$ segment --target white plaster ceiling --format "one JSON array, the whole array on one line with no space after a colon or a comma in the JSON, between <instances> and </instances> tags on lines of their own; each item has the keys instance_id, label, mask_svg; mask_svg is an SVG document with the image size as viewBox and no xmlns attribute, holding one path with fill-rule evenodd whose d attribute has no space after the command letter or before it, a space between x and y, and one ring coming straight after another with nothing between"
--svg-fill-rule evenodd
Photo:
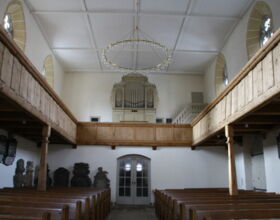
<instances>
[{"instance_id":1,"label":"white plaster ceiling","mask_svg":"<svg viewBox=\"0 0 280 220\"><path fill-rule=\"evenodd\" d=\"M64 68L65 72L110 72L111 70L102 64L101 57L101 50L110 43L120 40L128 33L132 31L137 24L142 31L150 36L155 40L165 45L169 48L173 50L173 59L167 70L163 72L169 73L194 74L203 74L209 64L215 57L223 47L228 37L236 25L253 2L253 0L46 0L24 0L26 3L40 28L50 47ZM124 54L125 60L120 61L125 65L135 62L142 68L159 60L149 52L144 52L135 60L132 53L120 51L120 55ZM137 14L137 1L139 4L139 10Z\"/></svg>"}]
</instances>

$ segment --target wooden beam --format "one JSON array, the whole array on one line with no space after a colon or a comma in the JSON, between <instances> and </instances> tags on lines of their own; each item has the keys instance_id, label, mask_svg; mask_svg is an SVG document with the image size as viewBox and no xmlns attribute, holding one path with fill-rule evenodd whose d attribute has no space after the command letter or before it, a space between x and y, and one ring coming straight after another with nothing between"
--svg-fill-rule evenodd
<instances>
[{"instance_id":1,"label":"wooden beam","mask_svg":"<svg viewBox=\"0 0 280 220\"><path fill-rule=\"evenodd\" d=\"M42 138L41 151L40 168L39 173L37 190L40 191L46 191L47 183L47 161L48 147L49 139L51 131L51 127L49 125L45 125L43 128L42 133Z\"/></svg>"},{"instance_id":2,"label":"wooden beam","mask_svg":"<svg viewBox=\"0 0 280 220\"><path fill-rule=\"evenodd\" d=\"M245 118L234 123L236 126L236 124L241 125L241 124L250 126L251 125L267 125L280 124L280 117L274 116L267 116L255 115L253 116L249 116Z\"/></svg>"},{"instance_id":3,"label":"wooden beam","mask_svg":"<svg viewBox=\"0 0 280 220\"><path fill-rule=\"evenodd\" d=\"M227 138L228 152L228 159L229 177L229 191L230 195L238 195L237 183L236 172L235 162L234 145L234 139L233 141L234 134L233 127L229 125L226 125L225 128L225 134Z\"/></svg>"}]
</instances>

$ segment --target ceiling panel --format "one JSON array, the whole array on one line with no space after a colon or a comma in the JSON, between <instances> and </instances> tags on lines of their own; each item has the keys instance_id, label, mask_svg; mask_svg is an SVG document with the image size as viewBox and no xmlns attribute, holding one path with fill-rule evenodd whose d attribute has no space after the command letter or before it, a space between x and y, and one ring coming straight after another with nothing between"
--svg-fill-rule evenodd
<instances>
[{"instance_id":1,"label":"ceiling panel","mask_svg":"<svg viewBox=\"0 0 280 220\"><path fill-rule=\"evenodd\" d=\"M249 2L251 2L251 0L200 0L196 0L193 7L192 12L192 14L206 15L221 16L226 16L239 17L241 12L244 10L244 7L247 7Z\"/></svg>"},{"instance_id":2,"label":"ceiling panel","mask_svg":"<svg viewBox=\"0 0 280 220\"><path fill-rule=\"evenodd\" d=\"M82 6L81 1L75 0L26 0L31 4L35 11L36 10L75 10L81 10L82 8Z\"/></svg>"},{"instance_id":3,"label":"ceiling panel","mask_svg":"<svg viewBox=\"0 0 280 220\"><path fill-rule=\"evenodd\" d=\"M92 69L97 70L100 68L98 58L96 52L92 50L70 50L72 49L67 50L63 49L65 50L56 50L54 51L56 56L60 61L65 71L74 70L87 70Z\"/></svg>"},{"instance_id":4,"label":"ceiling panel","mask_svg":"<svg viewBox=\"0 0 280 220\"><path fill-rule=\"evenodd\" d=\"M222 47L226 37L237 20L231 17L235 17L239 18L246 8L254 0L140 0L140 8L139 25L140 29L146 34L144 38L157 41L171 49L173 49L178 36L183 17L188 5L190 5L190 15L196 16L187 16L174 55L169 71L178 72L204 72L209 63ZM39 19L39 24L44 31L47 38L63 65L65 70L90 69L99 71L99 64L96 53L92 48L91 38L96 41L97 49L102 49L111 43L128 38L134 27L136 0L50 0L46 1L40 0L26 0L32 7L34 14ZM138 66L143 67L149 66L159 62L158 57L152 53L144 50L138 57ZM116 52L117 62L122 65L128 66L132 66L135 60L132 52L128 50ZM94 12L89 14L90 24L88 22L87 17L83 12L83 1L85 1L87 9ZM91 36L87 26L92 25L93 36ZM103 68L108 71L108 66Z\"/></svg>"},{"instance_id":5,"label":"ceiling panel","mask_svg":"<svg viewBox=\"0 0 280 220\"><path fill-rule=\"evenodd\" d=\"M214 54L191 53L184 53L178 52L174 54L173 58L173 62L170 64L169 69L170 71L187 72L204 72L207 67L211 61L215 58L216 55Z\"/></svg>"},{"instance_id":6,"label":"ceiling panel","mask_svg":"<svg viewBox=\"0 0 280 220\"><path fill-rule=\"evenodd\" d=\"M40 22L44 29L47 36L52 47L70 47L74 48L79 47L90 47L91 45L87 28L85 23L83 15L79 14L55 14L49 15L45 14L37 15L40 21Z\"/></svg>"},{"instance_id":7,"label":"ceiling panel","mask_svg":"<svg viewBox=\"0 0 280 220\"><path fill-rule=\"evenodd\" d=\"M93 28L94 32L97 42L98 48L105 48L108 44L124 39L124 37L132 31L133 25L133 16L126 15L122 15L106 14L108 15L100 14L94 14L96 15L91 15L91 23L93 24Z\"/></svg>"},{"instance_id":8,"label":"ceiling panel","mask_svg":"<svg viewBox=\"0 0 280 220\"><path fill-rule=\"evenodd\" d=\"M189 0L142 0L141 3L141 12L182 12L180 13L185 12Z\"/></svg>"},{"instance_id":9,"label":"ceiling panel","mask_svg":"<svg viewBox=\"0 0 280 220\"><path fill-rule=\"evenodd\" d=\"M134 1L132 0L86 0L86 5L89 11L90 10L132 10L130 11L134 10Z\"/></svg>"},{"instance_id":10,"label":"ceiling panel","mask_svg":"<svg viewBox=\"0 0 280 220\"><path fill-rule=\"evenodd\" d=\"M215 51L220 49L223 45L225 37L230 30L233 24L234 26L234 21L216 18L194 17L190 17L188 21L186 22L179 40L178 44L177 49L184 50L206 50Z\"/></svg>"},{"instance_id":11,"label":"ceiling panel","mask_svg":"<svg viewBox=\"0 0 280 220\"><path fill-rule=\"evenodd\" d=\"M162 62L162 56L157 55L154 51L143 51L138 54L137 65L138 63L138 68L146 68L154 66Z\"/></svg>"},{"instance_id":12,"label":"ceiling panel","mask_svg":"<svg viewBox=\"0 0 280 220\"><path fill-rule=\"evenodd\" d=\"M174 45L177 37L182 20L183 19L179 17L167 16L140 16L140 29L146 34L154 40L155 40L164 45L172 49ZM145 37L149 39L151 38Z\"/></svg>"},{"instance_id":13,"label":"ceiling panel","mask_svg":"<svg viewBox=\"0 0 280 220\"><path fill-rule=\"evenodd\" d=\"M112 51L108 54L107 55L108 59L112 60L111 61L119 66L120 66L124 67L129 68L133 67L133 61L134 59L133 52L129 51ZM111 69L110 67L103 64L103 68L107 70Z\"/></svg>"}]
</instances>

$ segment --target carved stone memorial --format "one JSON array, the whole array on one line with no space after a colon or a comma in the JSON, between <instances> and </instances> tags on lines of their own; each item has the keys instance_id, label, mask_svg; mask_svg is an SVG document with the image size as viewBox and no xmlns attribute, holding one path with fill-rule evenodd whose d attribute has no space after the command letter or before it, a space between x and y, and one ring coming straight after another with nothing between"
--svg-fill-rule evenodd
<instances>
[{"instance_id":1,"label":"carved stone memorial","mask_svg":"<svg viewBox=\"0 0 280 220\"><path fill-rule=\"evenodd\" d=\"M37 186L38 184L39 169L39 166L36 166L35 171L34 185ZM47 164L47 186L51 186L52 184L52 180L49 175L49 170L50 172L49 167Z\"/></svg>"},{"instance_id":2,"label":"carved stone memorial","mask_svg":"<svg viewBox=\"0 0 280 220\"><path fill-rule=\"evenodd\" d=\"M69 180L70 172L66 169L62 167L61 167L56 170L55 169L54 176L54 186L64 186L68 187L69 183Z\"/></svg>"},{"instance_id":3,"label":"carved stone memorial","mask_svg":"<svg viewBox=\"0 0 280 220\"><path fill-rule=\"evenodd\" d=\"M26 167L26 173L24 177L24 186L27 187L32 187L33 185L33 175L34 169L33 171L34 166L32 161L28 161Z\"/></svg>"},{"instance_id":4,"label":"carved stone memorial","mask_svg":"<svg viewBox=\"0 0 280 220\"><path fill-rule=\"evenodd\" d=\"M91 180L88 175L89 175L90 171L89 170L89 164L85 163L75 163L73 173L74 175L72 179L71 180L71 186L84 187L90 187L92 183Z\"/></svg>"},{"instance_id":5,"label":"carved stone memorial","mask_svg":"<svg viewBox=\"0 0 280 220\"><path fill-rule=\"evenodd\" d=\"M19 159L17 162L16 167L15 174L13 178L14 188L19 188L24 186L24 174L25 170L24 165L24 161L23 159Z\"/></svg>"},{"instance_id":6,"label":"carved stone memorial","mask_svg":"<svg viewBox=\"0 0 280 220\"><path fill-rule=\"evenodd\" d=\"M94 187L101 188L106 188L106 189L110 188L110 181L107 176L108 172L107 171L103 171L103 169L104 168L100 167L99 166L97 174L94 177Z\"/></svg>"},{"instance_id":7,"label":"carved stone memorial","mask_svg":"<svg viewBox=\"0 0 280 220\"><path fill-rule=\"evenodd\" d=\"M47 186L51 186L52 184L52 179L50 177L49 173L50 169L49 171L49 167L47 164Z\"/></svg>"}]
</instances>

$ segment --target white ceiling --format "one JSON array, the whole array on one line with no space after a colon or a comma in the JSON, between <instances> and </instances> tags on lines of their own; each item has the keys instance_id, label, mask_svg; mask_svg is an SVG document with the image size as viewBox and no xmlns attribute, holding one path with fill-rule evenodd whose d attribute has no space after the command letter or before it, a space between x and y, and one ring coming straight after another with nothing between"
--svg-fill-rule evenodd
<instances>
[{"instance_id":1,"label":"white ceiling","mask_svg":"<svg viewBox=\"0 0 280 220\"><path fill-rule=\"evenodd\" d=\"M172 49L174 53L172 61L165 73L202 74L210 63L223 47L228 37L238 22L251 5L254 0L47 0L25 0L26 3L40 28L50 47L63 66L65 72L107 72L112 71L102 64L101 57L102 49L110 43L120 40L137 25L146 33L154 39ZM138 58L137 63L142 66L145 66L153 63L153 56L147 52ZM125 53L126 62L136 62L133 58L133 54ZM137 2L141 5L137 14Z\"/></svg>"}]
</instances>

